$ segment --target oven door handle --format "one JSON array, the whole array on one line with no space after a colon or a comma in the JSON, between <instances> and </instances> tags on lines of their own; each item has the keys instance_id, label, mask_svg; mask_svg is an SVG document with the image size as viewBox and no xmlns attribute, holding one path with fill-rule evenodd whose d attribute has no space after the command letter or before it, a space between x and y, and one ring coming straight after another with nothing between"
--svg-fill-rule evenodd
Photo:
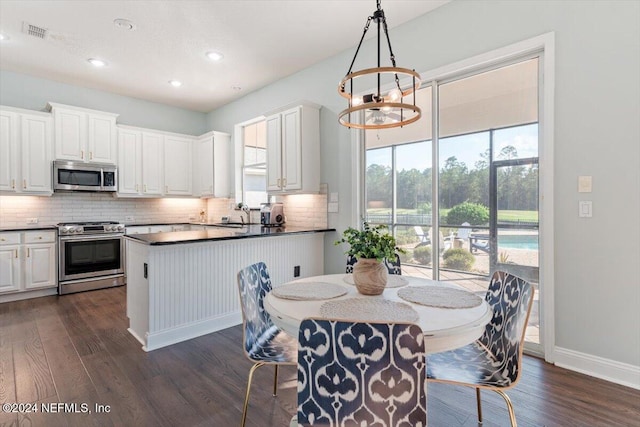
<instances>
[{"instance_id":1,"label":"oven door handle","mask_svg":"<svg viewBox=\"0 0 640 427\"><path fill-rule=\"evenodd\" d=\"M82 235L68 236L59 236L60 241L81 241L96 240L106 240L112 238L121 238L125 235L118 233L116 234L89 235L87 236Z\"/></svg>"}]
</instances>

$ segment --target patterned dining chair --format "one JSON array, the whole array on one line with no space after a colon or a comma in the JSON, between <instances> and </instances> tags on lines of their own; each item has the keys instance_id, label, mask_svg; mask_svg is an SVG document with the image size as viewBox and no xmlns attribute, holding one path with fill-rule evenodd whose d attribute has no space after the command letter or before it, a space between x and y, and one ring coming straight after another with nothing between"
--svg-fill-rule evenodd
<instances>
[{"instance_id":1,"label":"patterned dining chair","mask_svg":"<svg viewBox=\"0 0 640 427\"><path fill-rule=\"evenodd\" d=\"M237 274L243 320L243 349L247 358L254 363L249 372L241 425L245 425L253 374L257 368L266 365L275 365L273 396L277 394L278 365L295 365L297 354L297 342L274 325L269 315L264 308L263 302L266 295L272 288L270 277L265 263L259 262L243 269Z\"/></svg>"},{"instance_id":2,"label":"patterned dining chair","mask_svg":"<svg viewBox=\"0 0 640 427\"><path fill-rule=\"evenodd\" d=\"M478 422L482 423L482 412L480 390L484 388L498 393L506 402L511 424L515 427L517 423L512 402L503 390L514 387L520 378L522 367L522 357L525 331L533 301L533 289L530 283L511 274L497 271L493 275L486 293L485 299L493 310L493 316L481 337L473 343L455 350L429 355L427 359L427 380L432 381L474 387L476 391Z\"/></svg>"},{"instance_id":3,"label":"patterned dining chair","mask_svg":"<svg viewBox=\"0 0 640 427\"><path fill-rule=\"evenodd\" d=\"M310 426L374 425L381 427L422 427L427 425L425 368L424 361L424 339L421 328L414 324L398 323L363 323L322 319L304 319L300 324L298 348L298 400L297 419L292 420L291 425Z\"/></svg>"},{"instance_id":4,"label":"patterned dining chair","mask_svg":"<svg viewBox=\"0 0 640 427\"><path fill-rule=\"evenodd\" d=\"M387 267L388 273L394 275L401 275L401 263L400 258L397 253L394 260L390 260L386 258L384 260L385 266ZM347 255L346 273L348 274L353 273L353 267L357 262L357 258L351 255Z\"/></svg>"}]
</instances>

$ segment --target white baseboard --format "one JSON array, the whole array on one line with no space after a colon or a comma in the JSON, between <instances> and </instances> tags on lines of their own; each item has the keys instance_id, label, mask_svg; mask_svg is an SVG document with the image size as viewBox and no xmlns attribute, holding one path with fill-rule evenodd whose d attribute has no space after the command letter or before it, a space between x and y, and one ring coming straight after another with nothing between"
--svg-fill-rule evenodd
<instances>
[{"instance_id":1,"label":"white baseboard","mask_svg":"<svg viewBox=\"0 0 640 427\"><path fill-rule=\"evenodd\" d=\"M602 379L625 386L640 390L640 366L633 365L615 361L563 348L556 347L554 353L555 365L564 368Z\"/></svg>"},{"instance_id":2,"label":"white baseboard","mask_svg":"<svg viewBox=\"0 0 640 427\"><path fill-rule=\"evenodd\" d=\"M182 326L161 331L146 335L146 344L142 349L146 351L150 351L207 334L231 327L242 323L241 311L238 312L197 322L192 323ZM138 339L140 338L133 334Z\"/></svg>"}]
</instances>

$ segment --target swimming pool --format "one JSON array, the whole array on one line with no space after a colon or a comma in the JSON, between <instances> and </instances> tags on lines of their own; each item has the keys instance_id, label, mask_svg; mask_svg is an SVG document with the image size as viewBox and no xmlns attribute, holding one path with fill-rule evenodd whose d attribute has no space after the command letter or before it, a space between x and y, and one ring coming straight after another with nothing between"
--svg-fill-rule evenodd
<instances>
[{"instance_id":1,"label":"swimming pool","mask_svg":"<svg viewBox=\"0 0 640 427\"><path fill-rule=\"evenodd\" d=\"M538 235L498 235L498 247L508 249L517 249L538 250L539 246Z\"/></svg>"}]
</instances>

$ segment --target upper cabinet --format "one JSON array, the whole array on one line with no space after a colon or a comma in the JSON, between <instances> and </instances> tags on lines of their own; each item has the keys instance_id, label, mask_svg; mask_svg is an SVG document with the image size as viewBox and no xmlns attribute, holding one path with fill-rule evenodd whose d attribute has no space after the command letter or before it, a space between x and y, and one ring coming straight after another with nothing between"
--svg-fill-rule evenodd
<instances>
[{"instance_id":1,"label":"upper cabinet","mask_svg":"<svg viewBox=\"0 0 640 427\"><path fill-rule=\"evenodd\" d=\"M193 192L192 187L194 171L192 166L193 162L193 139L167 135L164 139L164 179L165 189L164 193L167 195L192 195Z\"/></svg>"},{"instance_id":2,"label":"upper cabinet","mask_svg":"<svg viewBox=\"0 0 640 427\"><path fill-rule=\"evenodd\" d=\"M52 194L51 172L52 152L52 120L50 114L35 112L7 107L0 107L0 192L48 195Z\"/></svg>"},{"instance_id":3,"label":"upper cabinet","mask_svg":"<svg viewBox=\"0 0 640 427\"><path fill-rule=\"evenodd\" d=\"M163 153L164 135L143 129L124 126L118 126L118 151L119 155L118 168L118 196L161 196L163 192Z\"/></svg>"},{"instance_id":4,"label":"upper cabinet","mask_svg":"<svg viewBox=\"0 0 640 427\"><path fill-rule=\"evenodd\" d=\"M196 174L194 165L194 149L195 139L189 136L119 125L118 130L118 150L119 156L118 165L119 177L118 196L130 197L189 196L200 196L192 190Z\"/></svg>"},{"instance_id":5,"label":"upper cabinet","mask_svg":"<svg viewBox=\"0 0 640 427\"><path fill-rule=\"evenodd\" d=\"M198 138L194 152L194 163L195 167L194 180L194 195L202 197L222 197L226 198L230 197L231 191L231 182L230 178L231 170L229 167L229 155L231 151L230 146L231 143L229 134L217 132L210 132Z\"/></svg>"},{"instance_id":6,"label":"upper cabinet","mask_svg":"<svg viewBox=\"0 0 640 427\"><path fill-rule=\"evenodd\" d=\"M116 122L117 114L103 112L65 105L54 103L49 103L49 107L53 113L55 134L55 158L59 160L72 160L90 162L115 164L117 160L117 143Z\"/></svg>"},{"instance_id":7,"label":"upper cabinet","mask_svg":"<svg viewBox=\"0 0 640 427\"><path fill-rule=\"evenodd\" d=\"M319 107L315 105L304 104L268 115L266 119L267 149L267 191L274 193L315 193L319 191L320 180Z\"/></svg>"}]
</instances>

